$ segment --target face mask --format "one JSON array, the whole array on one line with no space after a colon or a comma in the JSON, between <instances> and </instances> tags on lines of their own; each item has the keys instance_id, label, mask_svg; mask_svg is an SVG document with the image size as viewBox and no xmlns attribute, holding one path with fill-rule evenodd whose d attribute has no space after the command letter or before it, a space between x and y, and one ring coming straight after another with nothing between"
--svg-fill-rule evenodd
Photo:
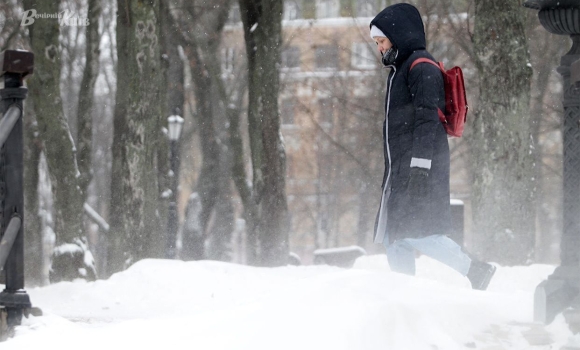
<instances>
[{"instance_id":1,"label":"face mask","mask_svg":"<svg viewBox=\"0 0 580 350\"><path fill-rule=\"evenodd\" d=\"M398 54L398 50L393 47L392 47L384 53L382 57L382 62L384 66L388 66L393 65L396 59Z\"/></svg>"}]
</instances>

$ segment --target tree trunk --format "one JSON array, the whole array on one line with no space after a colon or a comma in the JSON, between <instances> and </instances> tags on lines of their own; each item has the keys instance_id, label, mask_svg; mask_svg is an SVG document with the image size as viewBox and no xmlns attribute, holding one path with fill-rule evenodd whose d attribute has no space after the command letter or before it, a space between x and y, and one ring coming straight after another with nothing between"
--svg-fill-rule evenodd
<instances>
[{"instance_id":1,"label":"tree trunk","mask_svg":"<svg viewBox=\"0 0 580 350\"><path fill-rule=\"evenodd\" d=\"M475 0L475 28L473 37L476 55L476 66L480 75L479 86L480 93L478 107L472 119L472 134L469 139L472 155L473 179L473 215L474 249L487 259L505 264L527 264L533 253L535 230L535 195L536 189L534 163L535 157L529 113L531 69L528 64L529 56L524 27L525 14L521 9L521 2L517 0Z\"/></svg>"},{"instance_id":2,"label":"tree trunk","mask_svg":"<svg viewBox=\"0 0 580 350\"><path fill-rule=\"evenodd\" d=\"M252 264L256 264L258 253L257 249L258 245L257 237L258 211L258 207L254 201L252 187L248 185L245 163L243 148L243 141L241 136L240 115L240 111L234 108L228 108L227 113L229 124L229 141L232 152L232 156L231 169L232 179L240 197L244 210L243 216L246 223L246 262Z\"/></svg>"},{"instance_id":3,"label":"tree trunk","mask_svg":"<svg viewBox=\"0 0 580 350\"><path fill-rule=\"evenodd\" d=\"M244 32L249 72L249 90L248 115L253 174L253 197L258 206L258 218L257 232L248 232L249 237L256 236L259 241L258 257L254 263L267 266L283 265L287 263L288 255L288 234L289 228L287 204L285 190L285 152L280 136L280 119L278 111L279 73L280 50L282 39L281 23L283 4L282 0L239 0Z\"/></svg>"},{"instance_id":4,"label":"tree trunk","mask_svg":"<svg viewBox=\"0 0 580 350\"><path fill-rule=\"evenodd\" d=\"M185 261L196 260L200 260L204 259L204 249L202 248L204 244L204 239L200 220L201 216L201 200L198 193L195 192L190 195L185 212L182 234L182 248L180 258Z\"/></svg>"},{"instance_id":5,"label":"tree trunk","mask_svg":"<svg viewBox=\"0 0 580 350\"><path fill-rule=\"evenodd\" d=\"M159 23L159 1L119 0L118 4L117 35L118 68L117 73L117 91L115 113L113 149L113 164L111 190L110 222L111 226L109 248L110 273L121 270L125 264L134 262L152 255L152 235L159 231L156 209L158 199L157 174L154 170L156 162L155 151L158 141L160 107L158 103L160 78Z\"/></svg>"},{"instance_id":6,"label":"tree trunk","mask_svg":"<svg viewBox=\"0 0 580 350\"><path fill-rule=\"evenodd\" d=\"M233 152L230 142L230 138L228 130L230 126L227 106L231 103L227 94L224 83L221 79L221 71L218 65L214 63L212 73L212 108L219 153L217 175L218 190L216 197L211 223L206 229L208 242L208 250L207 255L209 259L224 261L231 261L232 255L232 238L235 227L235 222L234 207L232 201L232 189L231 185L232 175L232 170L231 165ZM222 19L225 22L227 11L221 13ZM220 62L218 61L217 49L215 53L216 62Z\"/></svg>"},{"instance_id":7,"label":"tree trunk","mask_svg":"<svg viewBox=\"0 0 580 350\"><path fill-rule=\"evenodd\" d=\"M235 223L234 208L232 202L232 189L230 184L231 178L231 155L230 146L226 137L220 137L220 161L217 181L220 185L215 207L214 222L211 233L208 238L209 242L208 255L208 259L230 262L232 256L231 241Z\"/></svg>"},{"instance_id":8,"label":"tree trunk","mask_svg":"<svg viewBox=\"0 0 580 350\"><path fill-rule=\"evenodd\" d=\"M185 11L189 16L186 21L191 24L190 30L191 34L184 39L186 44L185 51L190 64L196 104L196 114L197 127L201 140L202 166L195 192L199 194L201 209L199 221L201 225L202 237L183 237L190 242L184 245L184 249L193 249L193 251L183 251L184 256L191 257L207 257L204 241L214 234L210 221L217 208L227 208L229 204L219 203L224 200L231 201L230 197L221 195L221 191L229 189L228 184L221 181L220 169L221 159L224 155L220 152L219 129L226 127L218 119L225 120L224 97L219 95L217 86L221 78L220 63L218 52L222 31L228 15L230 0L220 0L211 7L194 2L187 2ZM227 219L219 217L215 222Z\"/></svg>"},{"instance_id":9,"label":"tree trunk","mask_svg":"<svg viewBox=\"0 0 580 350\"><path fill-rule=\"evenodd\" d=\"M83 199L77 176L78 172L74 144L64 115L59 83L61 68L61 62L59 48L59 21L50 19L39 19L29 26L31 46L35 56L35 73L28 82L31 95L35 96L34 106L38 124L39 136L43 141L53 190L56 240L56 246L53 257L51 281L68 280L76 278L94 278L94 266L86 266L82 257L86 252L86 241L83 230ZM25 8L35 8L38 13L58 13L60 1L42 2L25 1ZM74 245L75 254L67 254L72 247L68 244Z\"/></svg>"},{"instance_id":10,"label":"tree trunk","mask_svg":"<svg viewBox=\"0 0 580 350\"><path fill-rule=\"evenodd\" d=\"M123 179L123 166L126 162L126 157L124 145L126 141L127 129L127 113L130 95L128 87L130 77L127 72L130 65L129 58L129 40L128 36L130 31L130 13L125 12L126 0L119 0L118 5L116 37L117 53L117 72L116 76L117 82L113 120L113 139L111 149L112 154L111 187L109 210L109 218L110 230L107 236L107 266L106 277L123 270L128 257L127 246L127 239L125 235L123 219L124 199L122 177Z\"/></svg>"},{"instance_id":11,"label":"tree trunk","mask_svg":"<svg viewBox=\"0 0 580 350\"><path fill-rule=\"evenodd\" d=\"M202 164L196 189L200 196L202 210L200 216L203 237L207 237L207 230L209 221L218 197L220 183L217 181L219 170L219 159L220 155L212 106L212 69L208 66L218 62L216 52L217 47L209 47L214 45L207 44L205 48L206 60L202 60L201 56L199 53L200 47L196 45L189 50L192 69L192 80L194 83L194 88L196 100L196 110L197 124L200 137L202 160ZM204 247L198 245L199 252L194 255L205 256Z\"/></svg>"},{"instance_id":12,"label":"tree trunk","mask_svg":"<svg viewBox=\"0 0 580 350\"><path fill-rule=\"evenodd\" d=\"M80 175L79 185L84 201L87 199L87 190L92 178L92 113L95 85L99 71L99 56L100 52L99 48L100 40L98 29L102 10L101 5L101 0L89 0L88 5L88 17L90 25L86 27L85 67L79 93L79 97L77 118L78 122L77 127L77 132L78 154L77 159Z\"/></svg>"}]
</instances>

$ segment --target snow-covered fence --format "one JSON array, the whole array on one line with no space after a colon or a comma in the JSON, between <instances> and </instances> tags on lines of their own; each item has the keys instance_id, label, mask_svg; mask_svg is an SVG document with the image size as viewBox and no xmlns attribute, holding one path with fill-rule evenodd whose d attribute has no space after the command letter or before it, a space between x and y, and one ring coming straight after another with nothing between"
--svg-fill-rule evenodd
<instances>
[{"instance_id":1,"label":"snow-covered fence","mask_svg":"<svg viewBox=\"0 0 580 350\"><path fill-rule=\"evenodd\" d=\"M5 339L10 330L20 324L23 314L28 312L31 308L30 298L24 290L24 234L23 229L24 207L23 182L23 127L22 114L23 102L27 94L27 89L23 87L23 78L33 72L34 55L30 52L13 50L7 50L0 53L0 78L4 81L4 86L0 91L0 112L2 116L0 123L0 196L0 264L5 280L5 289L0 294L0 340Z\"/></svg>"}]
</instances>

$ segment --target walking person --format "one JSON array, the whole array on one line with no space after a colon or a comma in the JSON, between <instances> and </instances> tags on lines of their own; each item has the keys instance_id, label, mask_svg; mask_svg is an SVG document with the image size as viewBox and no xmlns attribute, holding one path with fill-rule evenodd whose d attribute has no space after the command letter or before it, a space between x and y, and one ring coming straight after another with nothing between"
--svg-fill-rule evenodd
<instances>
[{"instance_id":1,"label":"walking person","mask_svg":"<svg viewBox=\"0 0 580 350\"><path fill-rule=\"evenodd\" d=\"M411 65L417 58L425 58L436 61L426 49L426 41L423 23L419 11L410 4L400 3L385 8L370 22L370 36L376 43L381 54L383 65L391 69L388 80L385 102L385 121L383 127L385 170L382 186L382 195L376 222L374 241L385 245L390 268L394 271L411 275L415 275L415 250L444 263L468 278L474 289L485 290L495 271L495 266L476 259L462 250L458 244L446 236L451 230L449 177L450 167L449 145L446 132L439 118L438 109L445 110L445 97L443 77L438 67L428 63L419 63L411 70Z\"/></svg>"}]
</instances>

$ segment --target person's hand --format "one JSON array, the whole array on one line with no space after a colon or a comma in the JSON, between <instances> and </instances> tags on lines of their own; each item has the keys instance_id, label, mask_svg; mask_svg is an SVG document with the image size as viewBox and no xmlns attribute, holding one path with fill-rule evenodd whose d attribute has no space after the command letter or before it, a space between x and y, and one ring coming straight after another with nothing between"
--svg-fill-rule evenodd
<instances>
[{"instance_id":1,"label":"person's hand","mask_svg":"<svg viewBox=\"0 0 580 350\"><path fill-rule=\"evenodd\" d=\"M412 199L418 199L426 197L428 192L428 182L429 170L424 168L416 167L411 167L410 174L407 189L409 194Z\"/></svg>"}]
</instances>

